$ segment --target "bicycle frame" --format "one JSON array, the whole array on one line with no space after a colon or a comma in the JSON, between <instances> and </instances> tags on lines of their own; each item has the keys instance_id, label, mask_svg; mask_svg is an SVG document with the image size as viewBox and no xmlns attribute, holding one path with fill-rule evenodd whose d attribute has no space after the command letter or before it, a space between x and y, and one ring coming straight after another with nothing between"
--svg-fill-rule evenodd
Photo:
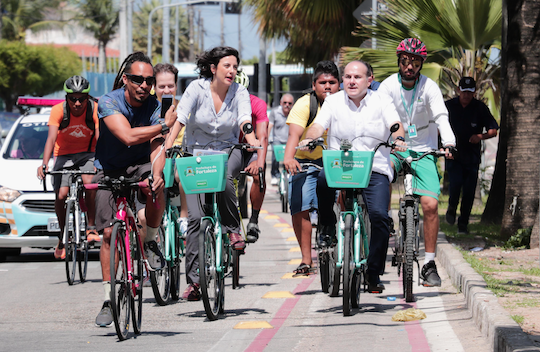
<instances>
[{"instance_id":1,"label":"bicycle frame","mask_svg":"<svg viewBox=\"0 0 540 352\"><path fill-rule=\"evenodd\" d=\"M224 265L223 260L223 255L222 250L228 247L230 252L229 240L228 236L223 236L221 225L221 220L217 202L215 201L216 193L205 193L206 200L205 207L205 216L201 218L201 225L205 219L209 220L213 224L216 243L216 272L226 274L228 270L228 265Z\"/></svg>"}]
</instances>

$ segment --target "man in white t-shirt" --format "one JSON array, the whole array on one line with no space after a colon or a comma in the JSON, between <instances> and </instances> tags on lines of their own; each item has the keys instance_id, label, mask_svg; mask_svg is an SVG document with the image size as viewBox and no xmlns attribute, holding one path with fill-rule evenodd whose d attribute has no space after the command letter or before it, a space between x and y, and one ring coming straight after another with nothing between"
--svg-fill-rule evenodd
<instances>
[{"instance_id":1,"label":"man in white t-shirt","mask_svg":"<svg viewBox=\"0 0 540 352\"><path fill-rule=\"evenodd\" d=\"M339 150L341 140L347 139L352 142L352 150L361 151L373 151L381 140L386 141L390 134L390 127L397 123L401 127L393 135L397 145L404 146L404 131L395 108L391 102L390 98L368 89L373 77L367 64L361 61L353 61L345 67L342 78L344 90L327 97L313 124L307 132L306 137L299 145L304 146L310 141L323 135L324 131L328 128L328 150ZM393 178L393 171L390 165L390 149L381 147L375 153L369 186L363 190L363 196L367 206L371 224L371 237L368 260L368 292L381 293L385 288L379 279L384 269L389 238L388 237L387 205L390 200L389 185ZM325 174L322 170L318 175L317 186L317 194L319 201L319 221L322 226L335 227L337 220L333 211L333 207L337 190L328 187Z\"/></svg>"},{"instance_id":2,"label":"man in white t-shirt","mask_svg":"<svg viewBox=\"0 0 540 352\"><path fill-rule=\"evenodd\" d=\"M455 138L448 120L448 114L442 94L436 82L419 73L427 56L426 46L419 40L415 38L406 38L398 46L396 52L398 57L399 73L393 74L381 83L378 92L390 95L406 132L405 139L410 149L401 155L416 157L418 153L438 148L438 132L448 157L452 157L450 150L455 146ZM425 255L424 264L420 273L424 286L441 286L441 280L438 274L434 259L439 226L438 209L438 196L440 192L440 176L437 169L436 160L432 155L412 164L412 168L415 172L413 183L415 187L414 194L419 195L423 213L425 244ZM400 165L397 158L393 155L392 160L398 170Z\"/></svg>"}]
</instances>

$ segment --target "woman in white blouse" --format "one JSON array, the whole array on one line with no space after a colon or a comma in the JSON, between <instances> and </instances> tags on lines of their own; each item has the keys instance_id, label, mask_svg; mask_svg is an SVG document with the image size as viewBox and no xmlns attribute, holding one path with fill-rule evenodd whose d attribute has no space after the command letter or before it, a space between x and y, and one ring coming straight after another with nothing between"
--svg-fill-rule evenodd
<instances>
[{"instance_id":1,"label":"woman in white blouse","mask_svg":"<svg viewBox=\"0 0 540 352\"><path fill-rule=\"evenodd\" d=\"M248 91L242 86L234 82L238 70L239 60L238 50L230 47L216 47L198 56L196 62L201 78L190 83L183 95L177 107L178 118L173 127L167 142L167 147L171 146L182 127L186 126L185 138L187 149L191 151L198 145L203 146L211 143L213 150L220 150L229 148L231 144L237 143L240 132L251 120L251 105ZM187 195L187 200L189 212L189 220L186 245L186 277L189 285L182 297L188 300L200 300L198 265L198 237L201 218L204 214L203 207L205 200L203 195ZM229 158L228 167L228 175L225 191L218 195L218 204L224 232L229 233L231 243L234 249L245 249L245 243L239 234L240 226L240 221L236 205L236 196L233 180L239 173L243 164L241 150L235 149ZM246 135L246 142L255 146L261 145L253 132Z\"/></svg>"}]
</instances>

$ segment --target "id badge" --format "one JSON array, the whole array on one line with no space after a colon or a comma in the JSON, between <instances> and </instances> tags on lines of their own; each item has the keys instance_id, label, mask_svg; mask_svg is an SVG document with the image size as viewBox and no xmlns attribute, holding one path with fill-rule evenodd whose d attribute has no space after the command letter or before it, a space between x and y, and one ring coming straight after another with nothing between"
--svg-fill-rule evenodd
<instances>
[{"instance_id":1,"label":"id badge","mask_svg":"<svg viewBox=\"0 0 540 352\"><path fill-rule=\"evenodd\" d=\"M409 138L416 138L417 136L417 132L415 124L408 126L408 134Z\"/></svg>"}]
</instances>

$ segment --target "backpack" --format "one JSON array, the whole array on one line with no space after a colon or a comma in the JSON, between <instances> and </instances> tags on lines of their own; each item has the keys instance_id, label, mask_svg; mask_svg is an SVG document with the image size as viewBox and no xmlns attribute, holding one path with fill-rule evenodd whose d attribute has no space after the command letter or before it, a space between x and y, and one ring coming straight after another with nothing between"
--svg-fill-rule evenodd
<instances>
[{"instance_id":1,"label":"backpack","mask_svg":"<svg viewBox=\"0 0 540 352\"><path fill-rule=\"evenodd\" d=\"M315 91L312 91L308 94L310 94L310 105L309 118L307 123L306 128L312 123L317 114L318 108L319 108L319 104Z\"/></svg>"},{"instance_id":2,"label":"backpack","mask_svg":"<svg viewBox=\"0 0 540 352\"><path fill-rule=\"evenodd\" d=\"M94 101L95 101L93 97L89 96L88 102L86 110L86 114L85 121L88 128L93 131L92 135L90 139L87 152L91 151L92 142L94 138L95 134L95 125L93 119L94 105ZM65 101L63 104L63 117L58 130L61 130L69 126L70 120L70 113L69 104Z\"/></svg>"}]
</instances>

